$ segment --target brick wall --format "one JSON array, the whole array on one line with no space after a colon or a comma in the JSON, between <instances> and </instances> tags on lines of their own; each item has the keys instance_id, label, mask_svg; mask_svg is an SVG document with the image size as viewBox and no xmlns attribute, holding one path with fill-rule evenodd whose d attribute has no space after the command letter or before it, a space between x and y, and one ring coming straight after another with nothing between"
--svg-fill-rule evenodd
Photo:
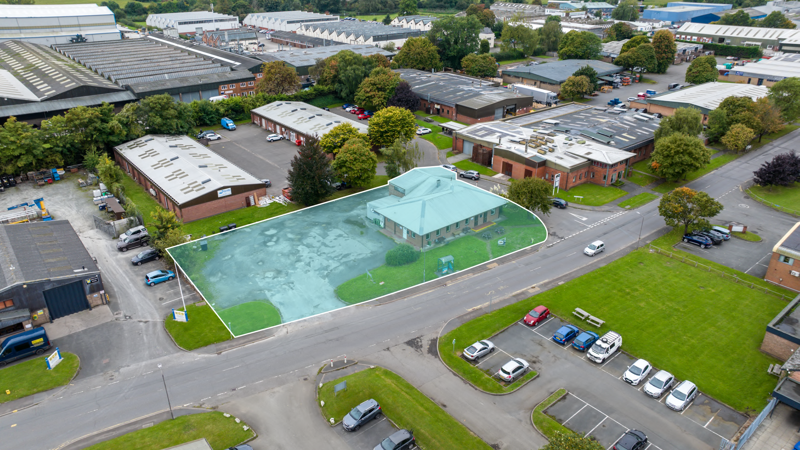
<instances>
[{"instance_id":1,"label":"brick wall","mask_svg":"<svg viewBox=\"0 0 800 450\"><path fill-rule=\"evenodd\" d=\"M798 345L772 333L766 332L760 348L761 351L782 361L786 361L793 353L797 349Z\"/></svg>"},{"instance_id":2,"label":"brick wall","mask_svg":"<svg viewBox=\"0 0 800 450\"><path fill-rule=\"evenodd\" d=\"M447 118L451 120L456 120L456 109L457 108L443 105L438 105L440 108L436 108L437 104L433 102L429 102L421 99L420 102L420 110L424 111L429 114L432 114Z\"/></svg>"},{"instance_id":3,"label":"brick wall","mask_svg":"<svg viewBox=\"0 0 800 450\"><path fill-rule=\"evenodd\" d=\"M730 70L731 75L726 76L720 75L719 77L719 81L725 81L735 83L757 85L761 85L769 87L772 87L776 82L764 79L760 79L756 77L741 76L733 74L734 69ZM759 80L761 80L761 84L759 84Z\"/></svg>"},{"instance_id":4,"label":"brick wall","mask_svg":"<svg viewBox=\"0 0 800 450\"><path fill-rule=\"evenodd\" d=\"M222 85L218 86L219 96L224 94L230 97L236 96L240 96L255 95L255 76L252 80Z\"/></svg>"},{"instance_id":5,"label":"brick wall","mask_svg":"<svg viewBox=\"0 0 800 450\"><path fill-rule=\"evenodd\" d=\"M493 115L483 117L478 119L466 116L462 114L457 114L457 118L455 120L471 125L477 123L482 123L491 122L495 120Z\"/></svg>"},{"instance_id":6,"label":"brick wall","mask_svg":"<svg viewBox=\"0 0 800 450\"><path fill-rule=\"evenodd\" d=\"M432 232L423 236L417 235L409 230L404 241L402 226L385 217L384 220L384 227L383 232L401 242L406 242L418 248L422 246L424 241L431 241L432 244L439 237L452 238L462 234L466 228L474 228L485 223L495 221L498 217L501 209L497 208L492 211L487 211L485 221L483 214L476 216L464 219L452 224L448 227L444 227L437 231Z\"/></svg>"},{"instance_id":7,"label":"brick wall","mask_svg":"<svg viewBox=\"0 0 800 450\"><path fill-rule=\"evenodd\" d=\"M795 259L791 265L779 261L780 255L777 253L773 253L765 276L765 280L796 291L800 291L800 277L792 276L790 272L792 271L796 271L800 272L800 261L796 260Z\"/></svg>"},{"instance_id":8,"label":"brick wall","mask_svg":"<svg viewBox=\"0 0 800 450\"><path fill-rule=\"evenodd\" d=\"M254 201L258 197L266 196L266 187L239 194L236 194L210 201L197 205L180 209L182 221L186 223L234 210L246 207L246 200L250 195L254 196Z\"/></svg>"}]
</instances>

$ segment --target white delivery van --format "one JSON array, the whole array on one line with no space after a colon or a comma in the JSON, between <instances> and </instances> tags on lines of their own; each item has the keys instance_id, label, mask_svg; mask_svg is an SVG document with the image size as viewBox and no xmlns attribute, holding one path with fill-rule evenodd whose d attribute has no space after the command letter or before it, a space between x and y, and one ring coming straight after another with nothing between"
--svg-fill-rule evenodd
<instances>
[{"instance_id":1,"label":"white delivery van","mask_svg":"<svg viewBox=\"0 0 800 450\"><path fill-rule=\"evenodd\" d=\"M587 353L587 357L591 360L597 363L602 363L620 349L622 344L622 338L617 332L609 331L598 340L590 349Z\"/></svg>"}]
</instances>

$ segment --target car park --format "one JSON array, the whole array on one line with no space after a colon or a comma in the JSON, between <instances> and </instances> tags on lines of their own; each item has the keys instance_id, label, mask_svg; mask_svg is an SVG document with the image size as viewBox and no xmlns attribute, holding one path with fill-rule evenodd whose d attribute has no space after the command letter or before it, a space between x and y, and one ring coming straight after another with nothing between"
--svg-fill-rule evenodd
<instances>
[{"instance_id":1,"label":"car park","mask_svg":"<svg viewBox=\"0 0 800 450\"><path fill-rule=\"evenodd\" d=\"M701 231L697 230L699 231L694 231L692 234L696 236L700 236L705 237L712 241L713 245L720 245L723 241L722 237L715 233L713 233L705 231Z\"/></svg>"},{"instance_id":2,"label":"car park","mask_svg":"<svg viewBox=\"0 0 800 450\"><path fill-rule=\"evenodd\" d=\"M137 266L151 261L155 261L160 259L160 253L157 249L149 248L144 250L132 258L131 261L132 264Z\"/></svg>"},{"instance_id":3,"label":"car park","mask_svg":"<svg viewBox=\"0 0 800 450\"><path fill-rule=\"evenodd\" d=\"M150 238L148 234L137 234L137 235L125 237L124 239L117 241L117 250L124 252L130 248L134 248L144 246L148 244Z\"/></svg>"},{"instance_id":4,"label":"car park","mask_svg":"<svg viewBox=\"0 0 800 450\"><path fill-rule=\"evenodd\" d=\"M469 170L459 173L459 177L472 179L473 180L479 180L480 178L480 173L474 170Z\"/></svg>"},{"instance_id":5,"label":"car park","mask_svg":"<svg viewBox=\"0 0 800 450\"><path fill-rule=\"evenodd\" d=\"M368 114L365 112L358 115L358 119L361 120L369 119L373 116L370 114Z\"/></svg>"},{"instance_id":6,"label":"car park","mask_svg":"<svg viewBox=\"0 0 800 450\"><path fill-rule=\"evenodd\" d=\"M642 390L648 395L655 398L659 398L671 387L675 380L674 376L667 371L661 370L654 375L645 385Z\"/></svg>"},{"instance_id":7,"label":"car park","mask_svg":"<svg viewBox=\"0 0 800 450\"><path fill-rule=\"evenodd\" d=\"M731 236L729 230L719 226L713 226L712 225L711 230L716 232L723 236L724 241L725 240L729 240Z\"/></svg>"},{"instance_id":8,"label":"car park","mask_svg":"<svg viewBox=\"0 0 800 450\"><path fill-rule=\"evenodd\" d=\"M627 431L614 445L613 450L643 450L647 447L648 441L647 436L642 432L636 429Z\"/></svg>"},{"instance_id":9,"label":"car park","mask_svg":"<svg viewBox=\"0 0 800 450\"><path fill-rule=\"evenodd\" d=\"M146 227L142 226L137 226L129 229L123 233L122 232L117 240L123 240L128 237L135 236L143 234L148 234Z\"/></svg>"},{"instance_id":10,"label":"car park","mask_svg":"<svg viewBox=\"0 0 800 450\"><path fill-rule=\"evenodd\" d=\"M593 345L587 354L587 358L597 363L602 363L620 349L622 344L622 337L617 333L613 331L610 331L605 334L597 341Z\"/></svg>"},{"instance_id":11,"label":"car park","mask_svg":"<svg viewBox=\"0 0 800 450\"><path fill-rule=\"evenodd\" d=\"M360 427L378 416L381 412L381 408L377 401L370 399L363 402L351 410L342 420L343 428L348 431L357 431Z\"/></svg>"},{"instance_id":12,"label":"car park","mask_svg":"<svg viewBox=\"0 0 800 450\"><path fill-rule=\"evenodd\" d=\"M564 209L568 206L568 202L565 200L558 198L553 198L552 201L553 206L560 209Z\"/></svg>"},{"instance_id":13,"label":"car park","mask_svg":"<svg viewBox=\"0 0 800 450\"><path fill-rule=\"evenodd\" d=\"M465 349L463 353L464 357L470 360L474 361L493 352L495 349L495 345L490 341L486 340L482 340L475 343Z\"/></svg>"},{"instance_id":14,"label":"car park","mask_svg":"<svg viewBox=\"0 0 800 450\"><path fill-rule=\"evenodd\" d=\"M604 242L597 240L588 245L584 250L584 254L592 257L604 251L605 249Z\"/></svg>"},{"instance_id":15,"label":"car park","mask_svg":"<svg viewBox=\"0 0 800 450\"><path fill-rule=\"evenodd\" d=\"M355 106L355 105L347 103L346 103L342 105L342 109L346 110L351 107Z\"/></svg>"},{"instance_id":16,"label":"car park","mask_svg":"<svg viewBox=\"0 0 800 450\"><path fill-rule=\"evenodd\" d=\"M599 335L591 331L583 331L576 337L572 343L572 347L579 351L584 352L588 349L599 339Z\"/></svg>"},{"instance_id":17,"label":"car park","mask_svg":"<svg viewBox=\"0 0 800 450\"><path fill-rule=\"evenodd\" d=\"M653 367L649 362L643 359L639 359L630 366L628 368L623 375L623 380L635 386L645 379Z\"/></svg>"},{"instance_id":18,"label":"car park","mask_svg":"<svg viewBox=\"0 0 800 450\"><path fill-rule=\"evenodd\" d=\"M529 366L528 362L520 358L513 358L513 359L501 367L501 368L498 372L498 376L504 381L511 382L524 374L527 370Z\"/></svg>"},{"instance_id":19,"label":"car park","mask_svg":"<svg viewBox=\"0 0 800 450\"><path fill-rule=\"evenodd\" d=\"M542 305L535 308L528 313L523 319L525 324L530 326L534 326L543 321L548 317L550 313L549 309Z\"/></svg>"},{"instance_id":20,"label":"car park","mask_svg":"<svg viewBox=\"0 0 800 450\"><path fill-rule=\"evenodd\" d=\"M702 248L709 248L714 244L708 237L691 234L685 234L683 237L683 243L689 243L700 246Z\"/></svg>"},{"instance_id":21,"label":"car park","mask_svg":"<svg viewBox=\"0 0 800 450\"><path fill-rule=\"evenodd\" d=\"M697 386L690 381L687 380L682 382L674 389L670 392L665 401L666 406L676 411L684 411L686 408L696 396L698 392Z\"/></svg>"},{"instance_id":22,"label":"car park","mask_svg":"<svg viewBox=\"0 0 800 450\"><path fill-rule=\"evenodd\" d=\"M332 186L337 190L342 190L350 187L350 186L347 182L343 181L333 181Z\"/></svg>"},{"instance_id":23,"label":"car park","mask_svg":"<svg viewBox=\"0 0 800 450\"><path fill-rule=\"evenodd\" d=\"M145 279L145 283L149 286L153 286L162 282L167 281L174 279L175 274L171 271L167 270L158 270L146 274Z\"/></svg>"},{"instance_id":24,"label":"car park","mask_svg":"<svg viewBox=\"0 0 800 450\"><path fill-rule=\"evenodd\" d=\"M564 325L557 330L552 337L553 341L554 341L560 344L566 344L578 335L580 331L578 328L572 325Z\"/></svg>"},{"instance_id":25,"label":"car park","mask_svg":"<svg viewBox=\"0 0 800 450\"><path fill-rule=\"evenodd\" d=\"M442 164L441 167L442 167L453 172L458 172L457 167L451 164Z\"/></svg>"},{"instance_id":26,"label":"car park","mask_svg":"<svg viewBox=\"0 0 800 450\"><path fill-rule=\"evenodd\" d=\"M396 432L391 435L374 448L373 450L404 450L413 448L415 444L415 438L412 431L403 429Z\"/></svg>"},{"instance_id":27,"label":"car park","mask_svg":"<svg viewBox=\"0 0 800 450\"><path fill-rule=\"evenodd\" d=\"M416 130L416 134L419 135L423 135L431 133L431 129L423 127L421 127Z\"/></svg>"},{"instance_id":28,"label":"car park","mask_svg":"<svg viewBox=\"0 0 800 450\"><path fill-rule=\"evenodd\" d=\"M273 142L282 140L285 138L281 135L277 134L271 134L267 136L266 140L269 142Z\"/></svg>"},{"instance_id":29,"label":"car park","mask_svg":"<svg viewBox=\"0 0 800 450\"><path fill-rule=\"evenodd\" d=\"M352 114L356 114L356 115L360 114L364 112L364 109L359 107L354 107L356 108L352 108L348 111Z\"/></svg>"}]
</instances>

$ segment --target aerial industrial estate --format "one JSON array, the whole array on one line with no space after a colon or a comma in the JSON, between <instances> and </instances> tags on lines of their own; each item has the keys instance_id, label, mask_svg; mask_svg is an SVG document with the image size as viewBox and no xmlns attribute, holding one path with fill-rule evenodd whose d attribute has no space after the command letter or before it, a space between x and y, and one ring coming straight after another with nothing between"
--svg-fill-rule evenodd
<instances>
[{"instance_id":1,"label":"aerial industrial estate","mask_svg":"<svg viewBox=\"0 0 800 450\"><path fill-rule=\"evenodd\" d=\"M800 301L800 163L796 143L800 140L798 2L601 2L491 3L418 1L202 4L193 0L88 4L0 4L0 339L0 424L3 448L70 449L326 449L761 450L800 448L800 369L797 306Z\"/></svg>"}]
</instances>

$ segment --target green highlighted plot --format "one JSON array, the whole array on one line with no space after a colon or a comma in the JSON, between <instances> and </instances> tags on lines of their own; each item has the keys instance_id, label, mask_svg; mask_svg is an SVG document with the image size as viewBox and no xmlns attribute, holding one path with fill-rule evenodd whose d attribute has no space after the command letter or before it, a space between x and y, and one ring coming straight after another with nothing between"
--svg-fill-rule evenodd
<instances>
[{"instance_id":1,"label":"green highlighted plot","mask_svg":"<svg viewBox=\"0 0 800 450\"><path fill-rule=\"evenodd\" d=\"M267 300L244 303L221 311L219 312L220 317L229 327L234 335L240 335L277 325L281 323L280 311Z\"/></svg>"},{"instance_id":2,"label":"green highlighted plot","mask_svg":"<svg viewBox=\"0 0 800 450\"><path fill-rule=\"evenodd\" d=\"M172 319L172 313L168 314L165 320L165 327L175 341L177 345L186 350L191 350L203 347L230 339L231 335L209 306L193 304L187 306L188 315L189 319L188 322L177 322Z\"/></svg>"},{"instance_id":3,"label":"green highlighted plot","mask_svg":"<svg viewBox=\"0 0 800 450\"><path fill-rule=\"evenodd\" d=\"M61 352L63 360L52 370L47 370L46 356L29 359L9 367L0 369L0 404L65 385L74 377L79 367L79 360L77 356L71 353ZM48 351L48 355L55 351L54 347ZM11 392L7 396L6 389Z\"/></svg>"}]
</instances>

